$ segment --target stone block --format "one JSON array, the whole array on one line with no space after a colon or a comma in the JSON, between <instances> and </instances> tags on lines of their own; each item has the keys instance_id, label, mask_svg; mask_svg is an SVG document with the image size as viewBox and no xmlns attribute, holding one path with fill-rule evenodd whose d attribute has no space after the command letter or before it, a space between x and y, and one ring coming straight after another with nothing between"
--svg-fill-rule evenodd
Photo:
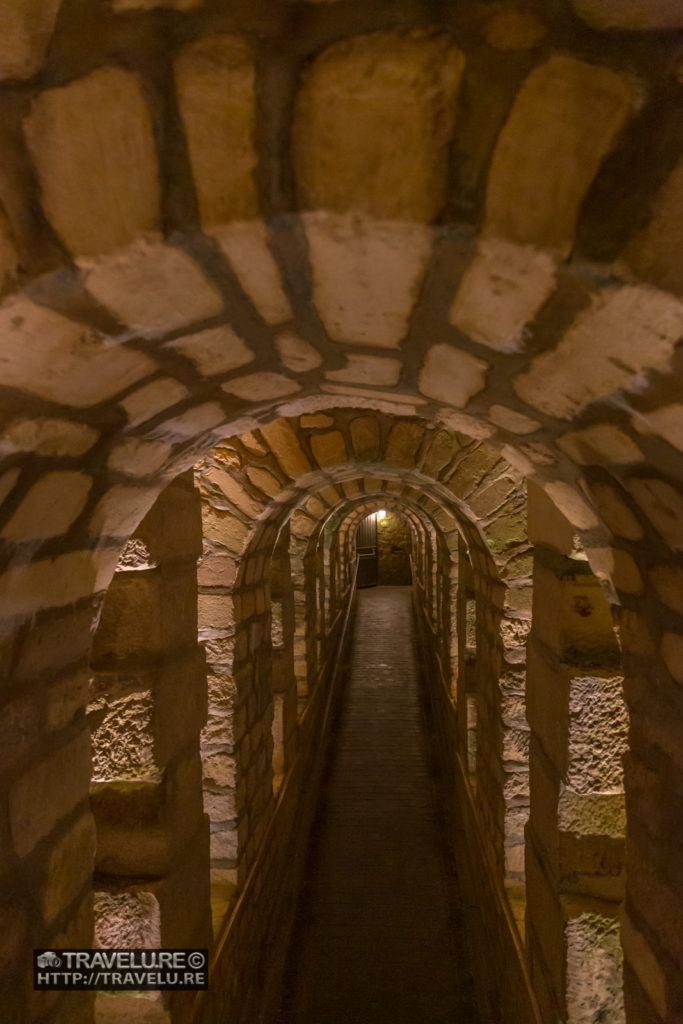
<instances>
[{"instance_id":1,"label":"stone block","mask_svg":"<svg viewBox=\"0 0 683 1024\"><path fill-rule=\"evenodd\" d=\"M204 504L202 511L203 528L205 540L211 541L235 555L241 554L250 532L249 527L238 519L233 513L218 510Z\"/></svg>"},{"instance_id":2,"label":"stone block","mask_svg":"<svg viewBox=\"0 0 683 1024\"><path fill-rule=\"evenodd\" d=\"M41 911L45 922L50 924L85 889L90 887L95 860L95 826L91 813L86 813L74 823L50 850L45 867L45 874L41 892Z\"/></svg>"},{"instance_id":3,"label":"stone block","mask_svg":"<svg viewBox=\"0 0 683 1024\"><path fill-rule=\"evenodd\" d=\"M223 310L223 299L217 288L202 272L199 267L181 248L151 239L137 241L114 255L78 260L84 274L85 286L94 298L134 332L150 336L178 329L220 314Z\"/></svg>"},{"instance_id":4,"label":"stone block","mask_svg":"<svg viewBox=\"0 0 683 1024\"><path fill-rule=\"evenodd\" d=\"M424 395L458 408L464 408L471 398L483 390L486 380L486 374L489 364L474 356L449 344L437 344L428 349L419 377L419 390Z\"/></svg>"},{"instance_id":5,"label":"stone block","mask_svg":"<svg viewBox=\"0 0 683 1024\"><path fill-rule=\"evenodd\" d=\"M22 296L7 299L0 309L0 328L3 338L3 348L0 357L0 368L4 385L20 389L44 399L83 408L112 397L154 371L156 365L149 357L122 344L112 345L109 340L73 321ZM36 364L50 368L43 374L35 374Z\"/></svg>"},{"instance_id":6,"label":"stone block","mask_svg":"<svg viewBox=\"0 0 683 1024\"><path fill-rule=\"evenodd\" d=\"M557 445L577 463L581 465L602 465L623 464L642 461L643 455L640 449L631 438L620 429L611 424L599 424L579 431L574 431L564 435L556 441Z\"/></svg>"},{"instance_id":7,"label":"stone block","mask_svg":"<svg viewBox=\"0 0 683 1024\"><path fill-rule=\"evenodd\" d=\"M16 854L21 857L30 852L39 840L48 834L60 820L78 804L87 799L91 768L90 757L90 740L88 732L83 730L68 743L35 763L13 784L9 796L9 818L12 841Z\"/></svg>"},{"instance_id":8,"label":"stone block","mask_svg":"<svg viewBox=\"0 0 683 1024\"><path fill-rule=\"evenodd\" d=\"M206 329L193 334L186 334L177 339L166 343L165 347L173 349L188 358L203 376L221 375L251 362L255 355L229 325L224 325L219 327Z\"/></svg>"},{"instance_id":9,"label":"stone block","mask_svg":"<svg viewBox=\"0 0 683 1024\"><path fill-rule=\"evenodd\" d=\"M525 330L555 288L555 261L545 252L539 251L530 246L522 246L500 239L484 239L479 242L475 258L466 271L450 309L449 321L475 341L501 352L514 352L523 349L526 339Z\"/></svg>"},{"instance_id":10,"label":"stone block","mask_svg":"<svg viewBox=\"0 0 683 1024\"><path fill-rule=\"evenodd\" d=\"M398 348L408 329L409 318L418 295L431 250L431 234L426 227L416 224L360 220L351 216L316 214L307 214L304 219L313 273L315 303L329 335L334 341L390 349Z\"/></svg>"},{"instance_id":11,"label":"stone block","mask_svg":"<svg viewBox=\"0 0 683 1024\"><path fill-rule=\"evenodd\" d=\"M454 132L458 93L465 57L447 34L423 34L376 33L345 40L326 49L311 65L298 95L293 128L293 160L298 192L304 207L342 211L348 209L350 196L354 207L377 217L405 221L430 221L437 215L446 198L447 149Z\"/></svg>"},{"instance_id":12,"label":"stone block","mask_svg":"<svg viewBox=\"0 0 683 1024\"><path fill-rule=\"evenodd\" d=\"M634 478L627 481L626 486L638 504L667 545L676 551L683 550L683 496L671 485L664 480L653 478Z\"/></svg>"},{"instance_id":13,"label":"stone block","mask_svg":"<svg viewBox=\"0 0 683 1024\"><path fill-rule=\"evenodd\" d=\"M62 608L97 592L108 584L116 564L116 552L107 549L99 552L78 550L52 558L41 559L26 566L16 566L6 571L0 578L0 615L11 618L32 615L41 609Z\"/></svg>"},{"instance_id":14,"label":"stone block","mask_svg":"<svg viewBox=\"0 0 683 1024\"><path fill-rule=\"evenodd\" d=\"M284 366L293 372L302 373L315 369L323 363L323 357L320 351L299 335L292 331L283 331L275 337L275 345L280 358Z\"/></svg>"},{"instance_id":15,"label":"stone block","mask_svg":"<svg viewBox=\"0 0 683 1024\"><path fill-rule=\"evenodd\" d=\"M491 166L486 199L485 224L487 232L524 245L532 245L566 255L570 250L580 204L604 157L611 148L619 131L634 109L637 98L630 79L609 69L557 53L531 72L521 87L510 115L498 139Z\"/></svg>"},{"instance_id":16,"label":"stone block","mask_svg":"<svg viewBox=\"0 0 683 1024\"><path fill-rule=\"evenodd\" d=\"M222 389L227 393L249 402L260 402L278 398L298 392L301 388L300 384L283 374L266 371L235 378L222 385Z\"/></svg>"},{"instance_id":17,"label":"stone block","mask_svg":"<svg viewBox=\"0 0 683 1024\"><path fill-rule=\"evenodd\" d=\"M23 79L31 77L40 69L51 37L55 21L61 4L61 0L9 0L2 8L0 14L0 79Z\"/></svg>"},{"instance_id":18,"label":"stone block","mask_svg":"<svg viewBox=\"0 0 683 1024\"><path fill-rule=\"evenodd\" d=\"M81 456L90 449L98 439L100 432L85 424L57 418L42 417L37 419L21 418L10 421L5 428L0 443L0 453L9 454L16 452L34 452L39 455L52 456Z\"/></svg>"},{"instance_id":19,"label":"stone block","mask_svg":"<svg viewBox=\"0 0 683 1024\"><path fill-rule=\"evenodd\" d=\"M596 509L603 523L614 535L631 540L640 540L643 535L643 529L635 514L624 500L624 495L613 486L592 481L586 485Z\"/></svg>"},{"instance_id":20,"label":"stone block","mask_svg":"<svg viewBox=\"0 0 683 1024\"><path fill-rule=\"evenodd\" d=\"M324 467L335 466L345 463L348 458L343 435L339 430L313 434L310 439L310 443L313 456L319 466Z\"/></svg>"},{"instance_id":21,"label":"stone block","mask_svg":"<svg viewBox=\"0 0 683 1024\"><path fill-rule=\"evenodd\" d=\"M677 0L652 0L645 6L637 0L570 0L575 14L593 28L604 31L612 30L637 32L673 30L683 28L683 13Z\"/></svg>"},{"instance_id":22,"label":"stone block","mask_svg":"<svg viewBox=\"0 0 683 1024\"><path fill-rule=\"evenodd\" d=\"M12 541L35 541L65 533L85 507L93 481L91 476L75 470L47 472L28 492L0 534L4 539Z\"/></svg>"},{"instance_id":23,"label":"stone block","mask_svg":"<svg viewBox=\"0 0 683 1024\"><path fill-rule=\"evenodd\" d=\"M68 248L76 255L93 255L110 252L128 244L140 234L157 230L160 225L160 193L151 119L139 80L132 72L111 66L100 68L66 85L47 90L35 98L24 128L40 182L44 207L48 217Z\"/></svg>"},{"instance_id":24,"label":"stone block","mask_svg":"<svg viewBox=\"0 0 683 1024\"><path fill-rule=\"evenodd\" d=\"M619 389L636 387L642 372L649 370L667 370L674 347L683 330L683 305L671 296L642 285L605 288L595 296L589 309L582 312L554 348L535 357L529 370L516 378L513 385L518 395L536 409L558 418L570 418L586 405Z\"/></svg>"},{"instance_id":25,"label":"stone block","mask_svg":"<svg viewBox=\"0 0 683 1024\"><path fill-rule=\"evenodd\" d=\"M175 62L175 75L178 99L196 185L202 223L206 226L258 217L258 201L254 175L257 159L254 143L255 118L254 63L249 43L241 37L227 34L203 37L183 49Z\"/></svg>"},{"instance_id":26,"label":"stone block","mask_svg":"<svg viewBox=\"0 0 683 1024\"><path fill-rule=\"evenodd\" d=\"M153 713L153 696L151 690L126 695L116 699L98 698L89 707L89 718L92 724L92 747L93 769L92 777L94 782L108 782L122 780L158 779L161 775L154 759L151 724Z\"/></svg>"},{"instance_id":27,"label":"stone block","mask_svg":"<svg viewBox=\"0 0 683 1024\"><path fill-rule=\"evenodd\" d=\"M228 226L213 229L209 232L216 240L227 257L244 290L253 303L257 311L267 323L274 324L284 323L292 318L293 314L289 301L285 293L279 268L269 247L265 223L256 220L245 223L232 223Z\"/></svg>"},{"instance_id":28,"label":"stone block","mask_svg":"<svg viewBox=\"0 0 683 1024\"><path fill-rule=\"evenodd\" d=\"M283 472L294 479L311 471L311 465L301 448L296 434L288 422L282 419L277 419L260 427L261 434L275 456Z\"/></svg>"},{"instance_id":29,"label":"stone block","mask_svg":"<svg viewBox=\"0 0 683 1024\"><path fill-rule=\"evenodd\" d=\"M160 878L167 872L169 864L169 837L167 829L157 825L135 826L105 822L98 823L96 867L101 874L137 878Z\"/></svg>"},{"instance_id":30,"label":"stone block","mask_svg":"<svg viewBox=\"0 0 683 1024\"><path fill-rule=\"evenodd\" d=\"M157 569L144 572L117 572L107 593L93 644L92 663L96 671L111 667L122 662L131 662L138 659L144 662L161 653L163 648L161 612L162 588L162 579Z\"/></svg>"},{"instance_id":31,"label":"stone block","mask_svg":"<svg viewBox=\"0 0 683 1024\"><path fill-rule=\"evenodd\" d=\"M584 1024L590 1021L601 1020L608 1024L624 1024L625 1019L623 999L622 956L618 920L595 913L584 912L568 921L565 930L567 949L567 983L566 992L568 1020L572 1024Z\"/></svg>"}]
</instances>

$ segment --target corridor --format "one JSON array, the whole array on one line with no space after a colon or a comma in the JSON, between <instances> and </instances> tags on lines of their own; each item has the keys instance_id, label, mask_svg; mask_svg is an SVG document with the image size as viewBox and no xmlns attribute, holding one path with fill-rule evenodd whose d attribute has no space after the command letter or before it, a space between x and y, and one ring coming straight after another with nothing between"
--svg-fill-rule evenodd
<instances>
[{"instance_id":1,"label":"corridor","mask_svg":"<svg viewBox=\"0 0 683 1024\"><path fill-rule=\"evenodd\" d=\"M454 905L456 881L448 865L425 742L425 726L421 709L410 587L379 587L358 591L348 680L334 734L313 835L309 864L297 915L279 1024L401 1024L418 1020L423 1024L479 1024L468 961L468 939Z\"/></svg>"}]
</instances>

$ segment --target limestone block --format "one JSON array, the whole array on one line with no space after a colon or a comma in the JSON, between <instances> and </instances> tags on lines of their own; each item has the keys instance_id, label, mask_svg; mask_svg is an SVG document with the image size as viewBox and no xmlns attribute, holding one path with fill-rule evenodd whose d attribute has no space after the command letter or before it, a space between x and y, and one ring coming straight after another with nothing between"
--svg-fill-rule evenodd
<instances>
[{"instance_id":1,"label":"limestone block","mask_svg":"<svg viewBox=\"0 0 683 1024\"><path fill-rule=\"evenodd\" d=\"M75 898L78 894L91 885L95 854L95 827L92 815L88 811L59 839L49 852L45 869L45 878L41 895L41 909L44 921L48 923L54 920Z\"/></svg>"},{"instance_id":2,"label":"limestone block","mask_svg":"<svg viewBox=\"0 0 683 1024\"><path fill-rule=\"evenodd\" d=\"M634 413L632 420L635 429L644 434L652 433L661 437L671 445L679 450L683 450L683 405L679 403L671 403L657 409L651 410L646 413Z\"/></svg>"},{"instance_id":3,"label":"limestone block","mask_svg":"<svg viewBox=\"0 0 683 1024\"><path fill-rule=\"evenodd\" d=\"M210 468L203 472L203 477L217 488L234 505L241 511L252 518L256 518L262 510L262 505L253 500L247 493L239 482L233 478L230 474L214 468Z\"/></svg>"},{"instance_id":4,"label":"limestone block","mask_svg":"<svg viewBox=\"0 0 683 1024\"><path fill-rule=\"evenodd\" d=\"M261 434L271 449L283 471L289 476L294 479L311 471L312 467L301 448L296 435L289 423L282 419L278 419L260 427Z\"/></svg>"},{"instance_id":5,"label":"limestone block","mask_svg":"<svg viewBox=\"0 0 683 1024\"><path fill-rule=\"evenodd\" d=\"M189 394L187 388L174 378L163 377L155 380L132 392L122 399L119 403L125 411L130 426L136 426L181 401Z\"/></svg>"},{"instance_id":6,"label":"limestone block","mask_svg":"<svg viewBox=\"0 0 683 1024\"><path fill-rule=\"evenodd\" d=\"M160 778L159 770L154 761L151 727L153 708L152 691L142 691L111 700L102 697L89 706L88 712L93 722L92 734L93 754L93 781L104 782L123 780L154 780Z\"/></svg>"},{"instance_id":7,"label":"limestone block","mask_svg":"<svg viewBox=\"0 0 683 1024\"><path fill-rule=\"evenodd\" d=\"M507 407L495 404L490 407L488 415L489 419L498 426L510 432L517 434L526 434L535 432L541 426L540 422L514 410Z\"/></svg>"},{"instance_id":8,"label":"limestone block","mask_svg":"<svg viewBox=\"0 0 683 1024\"><path fill-rule=\"evenodd\" d=\"M312 435L310 441L312 453L319 466L334 466L345 463L348 458L344 437L340 431L335 430Z\"/></svg>"},{"instance_id":9,"label":"limestone block","mask_svg":"<svg viewBox=\"0 0 683 1024\"><path fill-rule=\"evenodd\" d=\"M220 435L220 427L225 424L227 417L221 406L215 402L207 402L189 409L188 411L165 421L161 426L156 428L154 432L173 440L182 439L196 439L209 432Z\"/></svg>"},{"instance_id":10,"label":"limestone block","mask_svg":"<svg viewBox=\"0 0 683 1024\"><path fill-rule=\"evenodd\" d=\"M207 720L207 697L206 678L202 660L196 657L183 661L176 661L166 666L155 693L154 715L152 720L155 760L159 765L167 765L182 751L189 747L190 752L197 749L200 733ZM191 818L199 809L200 803L199 788L197 784L195 808L185 808L187 815L192 810ZM179 842L177 822L171 829L171 841Z\"/></svg>"},{"instance_id":11,"label":"limestone block","mask_svg":"<svg viewBox=\"0 0 683 1024\"><path fill-rule=\"evenodd\" d=\"M227 393L252 402L259 402L278 398L295 393L301 389L301 384L282 374L264 371L233 379L222 385L222 389Z\"/></svg>"},{"instance_id":12,"label":"limestone block","mask_svg":"<svg viewBox=\"0 0 683 1024\"><path fill-rule=\"evenodd\" d=\"M431 249L431 233L421 225L362 220L354 217L310 214L304 216L313 274L315 303L328 333L333 340L349 344L360 344L383 348L397 348L407 331L409 317L418 294Z\"/></svg>"},{"instance_id":13,"label":"limestone block","mask_svg":"<svg viewBox=\"0 0 683 1024\"><path fill-rule=\"evenodd\" d=\"M563 554L569 554L573 547L573 529L567 519L541 487L535 481L528 481L528 520L529 540L535 544L545 544L555 548Z\"/></svg>"},{"instance_id":14,"label":"limestone block","mask_svg":"<svg viewBox=\"0 0 683 1024\"><path fill-rule=\"evenodd\" d=\"M161 608L161 578L158 572L117 572L106 596L93 645L92 662L96 669L109 667L115 663L158 655L162 649Z\"/></svg>"},{"instance_id":15,"label":"limestone block","mask_svg":"<svg viewBox=\"0 0 683 1024\"><path fill-rule=\"evenodd\" d=\"M389 393L368 387L359 387L349 384L324 383L320 388L322 392L328 394L346 396L355 400L354 404L358 407L363 407L367 405L366 399L371 399L372 407L388 415L417 415L418 407L425 404L425 399L419 398L412 394L403 395L395 391ZM340 403L338 399L336 404L351 405L348 401Z\"/></svg>"},{"instance_id":16,"label":"limestone block","mask_svg":"<svg viewBox=\"0 0 683 1024\"><path fill-rule=\"evenodd\" d=\"M257 191L253 176L257 161L254 142L255 106L253 57L249 44L238 36L224 34L204 37L186 47L175 61L175 75L178 99L196 185L202 222L206 226L237 220L247 220L258 215Z\"/></svg>"},{"instance_id":17,"label":"limestone block","mask_svg":"<svg viewBox=\"0 0 683 1024\"><path fill-rule=\"evenodd\" d=\"M604 793L578 794L562 786L558 808L558 823L561 830L578 835L587 836L607 836L613 838L623 838L626 830L626 816L625 799L623 793Z\"/></svg>"},{"instance_id":18,"label":"limestone block","mask_svg":"<svg viewBox=\"0 0 683 1024\"><path fill-rule=\"evenodd\" d=\"M90 741L88 732L84 729L71 741L32 765L13 785L9 795L9 821L13 847L19 857L30 852L39 840L48 834L61 818L68 814L76 805L87 798L90 775Z\"/></svg>"},{"instance_id":19,"label":"limestone block","mask_svg":"<svg viewBox=\"0 0 683 1024\"><path fill-rule=\"evenodd\" d=\"M4 385L21 389L45 399L82 408L107 399L153 372L155 365L149 357L99 335L64 317L21 296L16 296L6 301L0 309L0 330L3 340L0 356L0 374ZM44 368L40 374L35 373L37 364Z\"/></svg>"},{"instance_id":20,"label":"limestone block","mask_svg":"<svg viewBox=\"0 0 683 1024\"><path fill-rule=\"evenodd\" d=\"M526 325L532 321L555 287L555 262L548 254L528 246L520 246L504 240L491 238L479 241L476 255L464 275L450 309L449 321L474 340L502 352L516 352L524 347Z\"/></svg>"},{"instance_id":21,"label":"limestone block","mask_svg":"<svg viewBox=\"0 0 683 1024\"><path fill-rule=\"evenodd\" d=\"M43 60L51 37L61 0L7 0L0 11L0 79L13 78L23 79L30 77L39 70Z\"/></svg>"},{"instance_id":22,"label":"limestone block","mask_svg":"<svg viewBox=\"0 0 683 1024\"><path fill-rule=\"evenodd\" d=\"M465 59L446 34L419 34L377 33L348 39L329 47L314 61L303 82L296 105L293 132L293 161L300 202L306 208L325 208L336 211L360 209L377 217L409 221L432 221L445 202L449 144L454 132L457 97Z\"/></svg>"},{"instance_id":23,"label":"limestone block","mask_svg":"<svg viewBox=\"0 0 683 1024\"><path fill-rule=\"evenodd\" d=\"M234 559L226 555L219 555L211 554L199 560L197 572L197 579L199 587L231 587L235 582L237 571L237 563Z\"/></svg>"},{"instance_id":24,"label":"limestone block","mask_svg":"<svg viewBox=\"0 0 683 1024\"><path fill-rule=\"evenodd\" d=\"M622 954L618 919L591 912L584 912L567 922L565 929L567 948L567 1024L591 1024L598 1019L608 1024L626 1024L623 999Z\"/></svg>"},{"instance_id":25,"label":"limestone block","mask_svg":"<svg viewBox=\"0 0 683 1024\"><path fill-rule=\"evenodd\" d=\"M291 331L286 331L277 335L275 339L275 345L281 360L286 368L294 372L305 372L317 368L323 361L323 356L318 350L303 338Z\"/></svg>"},{"instance_id":26,"label":"limestone block","mask_svg":"<svg viewBox=\"0 0 683 1024\"><path fill-rule=\"evenodd\" d=\"M47 417L37 419L22 418L11 421L5 426L0 442L0 453L9 454L16 452L34 452L40 455L60 455L75 456L82 455L94 445L100 435L98 431L84 423Z\"/></svg>"},{"instance_id":27,"label":"limestone block","mask_svg":"<svg viewBox=\"0 0 683 1024\"><path fill-rule=\"evenodd\" d=\"M499 137L493 158L487 191L485 217L485 231L522 244L530 244L566 255L570 249L580 204L617 134L633 110L636 99L635 91L629 79L608 69L564 55L553 55L547 62L532 71L522 86L510 115Z\"/></svg>"},{"instance_id":28,"label":"limestone block","mask_svg":"<svg viewBox=\"0 0 683 1024\"><path fill-rule=\"evenodd\" d=\"M412 468L416 465L418 453L424 438L424 428L418 423L407 421L399 421L392 427L387 441L385 458L388 463Z\"/></svg>"},{"instance_id":29,"label":"limestone block","mask_svg":"<svg viewBox=\"0 0 683 1024\"><path fill-rule=\"evenodd\" d=\"M312 429L318 427L328 427L333 425L335 421L333 417L323 413L315 413L307 415L302 415L299 420L301 428L308 429Z\"/></svg>"},{"instance_id":30,"label":"limestone block","mask_svg":"<svg viewBox=\"0 0 683 1024\"><path fill-rule=\"evenodd\" d=\"M683 550L683 496L669 484L663 480L654 478L631 478L626 485L631 494L662 538L673 550Z\"/></svg>"},{"instance_id":31,"label":"limestone block","mask_svg":"<svg viewBox=\"0 0 683 1024\"><path fill-rule=\"evenodd\" d=\"M146 240L137 242L112 256L79 260L87 290L120 320L134 331L146 335L160 333L184 327L193 322L218 315L223 309L223 300L216 287L207 280L193 260L181 249L155 241Z\"/></svg>"},{"instance_id":32,"label":"limestone block","mask_svg":"<svg viewBox=\"0 0 683 1024\"><path fill-rule=\"evenodd\" d=\"M398 384L402 367L401 361L395 359L365 355L356 355L352 354L346 356L346 365L343 369L328 371L325 375L326 379L336 381L347 381L353 383L370 384L374 386L382 386L393 387Z\"/></svg>"},{"instance_id":33,"label":"limestone block","mask_svg":"<svg viewBox=\"0 0 683 1024\"><path fill-rule=\"evenodd\" d=\"M627 910L622 916L620 936L624 959L629 968L633 971L662 1020L666 1020L668 1015L667 979L659 960L648 941L635 925Z\"/></svg>"},{"instance_id":34,"label":"limestone block","mask_svg":"<svg viewBox=\"0 0 683 1024\"><path fill-rule=\"evenodd\" d=\"M0 578L0 616L28 616L41 609L53 607L59 608L77 601L98 591L108 584L116 564L117 550L104 550L96 552L88 550L77 550L51 558L40 559L27 566L15 566L7 570Z\"/></svg>"},{"instance_id":35,"label":"limestone block","mask_svg":"<svg viewBox=\"0 0 683 1024\"><path fill-rule=\"evenodd\" d=\"M209 234L214 237L227 257L244 290L264 320L272 324L282 323L292 318L292 309L285 293L279 269L268 245L266 227L262 220L232 224L210 230Z\"/></svg>"},{"instance_id":36,"label":"limestone block","mask_svg":"<svg viewBox=\"0 0 683 1024\"><path fill-rule=\"evenodd\" d=\"M92 485L92 476L76 471L48 472L30 489L9 521L0 534L6 540L22 541L43 539L66 532L84 508Z\"/></svg>"},{"instance_id":37,"label":"limestone block","mask_svg":"<svg viewBox=\"0 0 683 1024\"><path fill-rule=\"evenodd\" d=\"M615 535L631 540L640 540L643 535L643 529L637 518L618 493L615 488L605 484L591 482L586 485L602 522Z\"/></svg>"},{"instance_id":38,"label":"limestone block","mask_svg":"<svg viewBox=\"0 0 683 1024\"><path fill-rule=\"evenodd\" d=\"M480 392L485 386L488 364L482 360L449 344L435 344L428 351L419 378L419 390L426 396L459 408L466 406L470 399Z\"/></svg>"},{"instance_id":39,"label":"limestone block","mask_svg":"<svg viewBox=\"0 0 683 1024\"><path fill-rule=\"evenodd\" d=\"M108 875L112 875L155 878L168 872L169 853L168 830L154 825L136 826L106 822L98 822L96 866L98 871Z\"/></svg>"},{"instance_id":40,"label":"limestone block","mask_svg":"<svg viewBox=\"0 0 683 1024\"><path fill-rule=\"evenodd\" d=\"M236 554L241 553L250 531L249 527L236 518L234 514L213 509L205 505L202 511L203 526L205 539L216 543Z\"/></svg>"},{"instance_id":41,"label":"limestone block","mask_svg":"<svg viewBox=\"0 0 683 1024\"><path fill-rule=\"evenodd\" d=\"M683 28L683 14L679 0L651 0L645 5L638 0L571 0L574 12L592 27L601 30L654 31Z\"/></svg>"},{"instance_id":42,"label":"limestone block","mask_svg":"<svg viewBox=\"0 0 683 1024\"><path fill-rule=\"evenodd\" d=\"M65 244L74 254L88 256L110 252L129 243L142 233L157 230L160 225L160 194L151 120L140 84L135 75L119 68L105 67L66 85L45 91L35 99L24 126L25 134L39 177L46 214Z\"/></svg>"},{"instance_id":43,"label":"limestone block","mask_svg":"<svg viewBox=\"0 0 683 1024\"><path fill-rule=\"evenodd\" d=\"M167 342L165 347L172 348L188 358L202 375L211 376L225 373L251 362L254 358L254 354L228 324L217 328L211 328Z\"/></svg>"},{"instance_id":44,"label":"limestone block","mask_svg":"<svg viewBox=\"0 0 683 1024\"><path fill-rule=\"evenodd\" d=\"M281 489L281 484L274 475L264 468L249 466L246 471L248 478L253 485L270 497L274 497Z\"/></svg>"},{"instance_id":45,"label":"limestone block","mask_svg":"<svg viewBox=\"0 0 683 1024\"><path fill-rule=\"evenodd\" d=\"M628 716L624 700L621 676L605 677L580 676L571 678L569 699L570 711L569 756L566 785L578 794L617 792L623 790L623 777L622 758L627 748Z\"/></svg>"},{"instance_id":46,"label":"limestone block","mask_svg":"<svg viewBox=\"0 0 683 1024\"><path fill-rule=\"evenodd\" d=\"M141 438L130 437L124 439L113 447L109 456L107 463L109 469L133 476L157 476L170 457L172 450L171 446L161 441L146 440Z\"/></svg>"},{"instance_id":47,"label":"limestone block","mask_svg":"<svg viewBox=\"0 0 683 1024\"><path fill-rule=\"evenodd\" d=\"M640 286L605 289L595 297L589 310L583 312L553 350L545 352L534 359L528 372L518 377L513 384L519 396L533 406L553 416L570 418L588 403L611 394L619 388L635 388L641 383L647 369L666 371L675 346L683 331L683 305L664 293Z\"/></svg>"},{"instance_id":48,"label":"limestone block","mask_svg":"<svg viewBox=\"0 0 683 1024\"><path fill-rule=\"evenodd\" d=\"M160 918L158 901L152 892L143 891L121 892L116 893L100 891L94 894L95 932L96 945L101 948L152 948L160 946Z\"/></svg>"},{"instance_id":49,"label":"limestone block","mask_svg":"<svg viewBox=\"0 0 683 1024\"><path fill-rule=\"evenodd\" d=\"M572 525L578 529L585 530L590 529L599 525L599 521L593 510L574 487L562 481L554 481L544 485L544 490L554 504Z\"/></svg>"},{"instance_id":50,"label":"limestone block","mask_svg":"<svg viewBox=\"0 0 683 1024\"><path fill-rule=\"evenodd\" d=\"M643 455L637 444L630 437L617 427L611 424L600 424L565 434L556 441L557 445L576 462L581 465L604 465L621 464L642 461Z\"/></svg>"}]
</instances>

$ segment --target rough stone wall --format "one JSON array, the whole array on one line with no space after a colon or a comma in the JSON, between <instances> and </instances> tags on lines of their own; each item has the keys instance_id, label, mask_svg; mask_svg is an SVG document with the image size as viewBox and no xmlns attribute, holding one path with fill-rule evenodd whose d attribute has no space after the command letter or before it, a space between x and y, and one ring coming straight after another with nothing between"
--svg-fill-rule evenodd
<instances>
[{"instance_id":1,"label":"rough stone wall","mask_svg":"<svg viewBox=\"0 0 683 1024\"><path fill-rule=\"evenodd\" d=\"M391 513L378 521L378 584L383 585L410 585L411 581L410 564L410 532L408 526L397 516Z\"/></svg>"},{"instance_id":2,"label":"rough stone wall","mask_svg":"<svg viewBox=\"0 0 683 1024\"><path fill-rule=\"evenodd\" d=\"M208 855L208 824L202 801L199 735L207 714L206 675L203 652L197 642L197 558L202 549L199 498L187 473L165 489L125 547L102 607L93 639L88 717L92 744L91 806L96 826L95 877L95 939L99 944L117 947L160 946L182 948L207 945L210 939ZM192 994L178 992L171 997L174 1019L188 1009ZM97 995L98 1019L106 1020L117 1004L104 994ZM147 998L128 1008L132 1018L145 1012Z\"/></svg>"}]
</instances>

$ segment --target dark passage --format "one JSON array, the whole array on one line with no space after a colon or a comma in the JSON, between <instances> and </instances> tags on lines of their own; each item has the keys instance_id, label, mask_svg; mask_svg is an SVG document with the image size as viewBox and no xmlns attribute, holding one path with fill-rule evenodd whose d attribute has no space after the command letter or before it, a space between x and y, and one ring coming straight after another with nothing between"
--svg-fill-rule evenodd
<instances>
[{"instance_id":1,"label":"dark passage","mask_svg":"<svg viewBox=\"0 0 683 1024\"><path fill-rule=\"evenodd\" d=\"M337 739L324 785L287 973L280 1024L476 1024L480 1021L475 1011L465 934L454 911L455 880L449 867L426 752L424 725L420 708L410 587L382 587L358 592L350 679L337 725Z\"/></svg>"}]
</instances>

